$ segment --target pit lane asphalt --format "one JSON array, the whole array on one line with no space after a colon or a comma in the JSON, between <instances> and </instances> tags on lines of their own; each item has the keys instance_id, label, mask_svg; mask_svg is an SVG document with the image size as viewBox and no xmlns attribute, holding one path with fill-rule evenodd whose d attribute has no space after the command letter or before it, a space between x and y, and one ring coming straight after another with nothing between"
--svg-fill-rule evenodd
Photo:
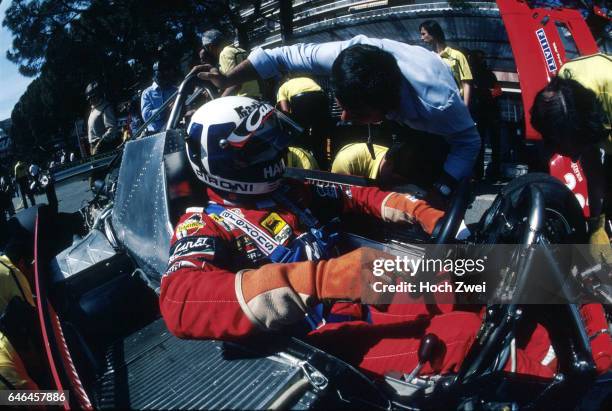
<instances>
[{"instance_id":1,"label":"pit lane asphalt","mask_svg":"<svg viewBox=\"0 0 612 411\"><path fill-rule=\"evenodd\" d=\"M78 210L89 200L93 199L93 194L92 194L88 184L88 178L85 176L71 179L60 183L56 183L55 187L58 200L58 207L60 212L74 212ZM21 196L13 198L13 203L17 213L24 209ZM37 204L47 204L47 198L45 194L40 195L36 195L35 200Z\"/></svg>"},{"instance_id":2,"label":"pit lane asphalt","mask_svg":"<svg viewBox=\"0 0 612 411\"><path fill-rule=\"evenodd\" d=\"M64 181L56 184L56 190L60 212L74 212L78 210L89 200L93 198L91 191L88 186L88 181L87 177L79 177ZM465 219L467 224L477 222L481 216L491 204L496 194L501 188L504 185L499 183L494 184L482 182L475 185L474 192L476 195L475 199L467 210ZM21 197L14 197L13 203L17 212L22 211L22 202ZM47 203L47 197L44 194L35 196L36 203Z\"/></svg>"}]
</instances>

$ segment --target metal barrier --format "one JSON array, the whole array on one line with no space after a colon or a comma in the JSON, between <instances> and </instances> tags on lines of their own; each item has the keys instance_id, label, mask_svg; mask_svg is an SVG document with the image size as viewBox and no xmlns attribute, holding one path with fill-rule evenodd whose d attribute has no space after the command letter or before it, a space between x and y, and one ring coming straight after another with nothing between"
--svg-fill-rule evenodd
<instances>
[{"instance_id":1,"label":"metal barrier","mask_svg":"<svg viewBox=\"0 0 612 411\"><path fill-rule=\"evenodd\" d=\"M64 168L53 173L56 182L61 182L75 177L82 174L90 173L95 170L108 166L117 152L116 150L91 158L89 158L69 168Z\"/></svg>"}]
</instances>

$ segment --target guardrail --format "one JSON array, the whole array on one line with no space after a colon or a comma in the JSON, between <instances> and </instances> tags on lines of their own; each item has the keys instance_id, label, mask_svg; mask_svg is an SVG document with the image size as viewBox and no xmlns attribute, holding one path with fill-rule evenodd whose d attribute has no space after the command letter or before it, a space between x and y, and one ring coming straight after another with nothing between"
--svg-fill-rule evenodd
<instances>
[{"instance_id":1,"label":"guardrail","mask_svg":"<svg viewBox=\"0 0 612 411\"><path fill-rule=\"evenodd\" d=\"M95 170L108 166L114 157L117 151L112 151L96 157L91 158L69 168L64 168L53 173L56 182L61 182L75 177L84 174L90 173Z\"/></svg>"}]
</instances>

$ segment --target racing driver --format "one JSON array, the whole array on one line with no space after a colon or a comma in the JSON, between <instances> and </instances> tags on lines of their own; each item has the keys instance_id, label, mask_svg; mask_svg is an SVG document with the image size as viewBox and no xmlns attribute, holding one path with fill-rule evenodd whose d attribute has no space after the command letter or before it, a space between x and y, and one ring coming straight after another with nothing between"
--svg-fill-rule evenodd
<instances>
[{"instance_id":1,"label":"racing driver","mask_svg":"<svg viewBox=\"0 0 612 411\"><path fill-rule=\"evenodd\" d=\"M216 99L201 107L194 115L188 128L187 155L197 177L205 184L208 203L198 208L189 208L179 221L172 236L168 268L161 281L160 305L162 314L170 331L179 337L230 340L237 340L261 332L297 333L311 343L367 371L379 375L391 370L410 372L418 363L417 352L421 337L427 333L434 333L443 343L442 356L421 369L421 373L457 371L481 324L481 317L475 312L436 308L422 304L391 304L383 307L361 303L374 301L362 295L363 267L371 268L372 250L361 248L338 257L334 252L340 234L329 224L320 224L341 213L367 214L386 222L419 224L425 232L432 234L443 212L410 195L382 191L374 187L321 188L281 178L284 170L283 154L296 130L290 120L267 104L245 97L233 97ZM519 357L518 371L527 369L529 373L551 376L550 370L537 363L521 362Z\"/></svg>"}]
</instances>

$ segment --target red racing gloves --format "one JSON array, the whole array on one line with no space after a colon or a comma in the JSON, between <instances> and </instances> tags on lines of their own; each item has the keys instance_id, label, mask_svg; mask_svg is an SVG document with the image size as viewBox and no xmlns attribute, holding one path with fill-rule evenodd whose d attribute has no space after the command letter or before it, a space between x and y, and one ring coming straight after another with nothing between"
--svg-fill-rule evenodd
<instances>
[{"instance_id":1,"label":"red racing gloves","mask_svg":"<svg viewBox=\"0 0 612 411\"><path fill-rule=\"evenodd\" d=\"M418 222L426 233L432 233L438 221L444 214L444 212L433 207L426 200L421 200L409 194L392 193L382 201L381 213L383 221L390 222L406 222L411 223Z\"/></svg>"}]
</instances>

